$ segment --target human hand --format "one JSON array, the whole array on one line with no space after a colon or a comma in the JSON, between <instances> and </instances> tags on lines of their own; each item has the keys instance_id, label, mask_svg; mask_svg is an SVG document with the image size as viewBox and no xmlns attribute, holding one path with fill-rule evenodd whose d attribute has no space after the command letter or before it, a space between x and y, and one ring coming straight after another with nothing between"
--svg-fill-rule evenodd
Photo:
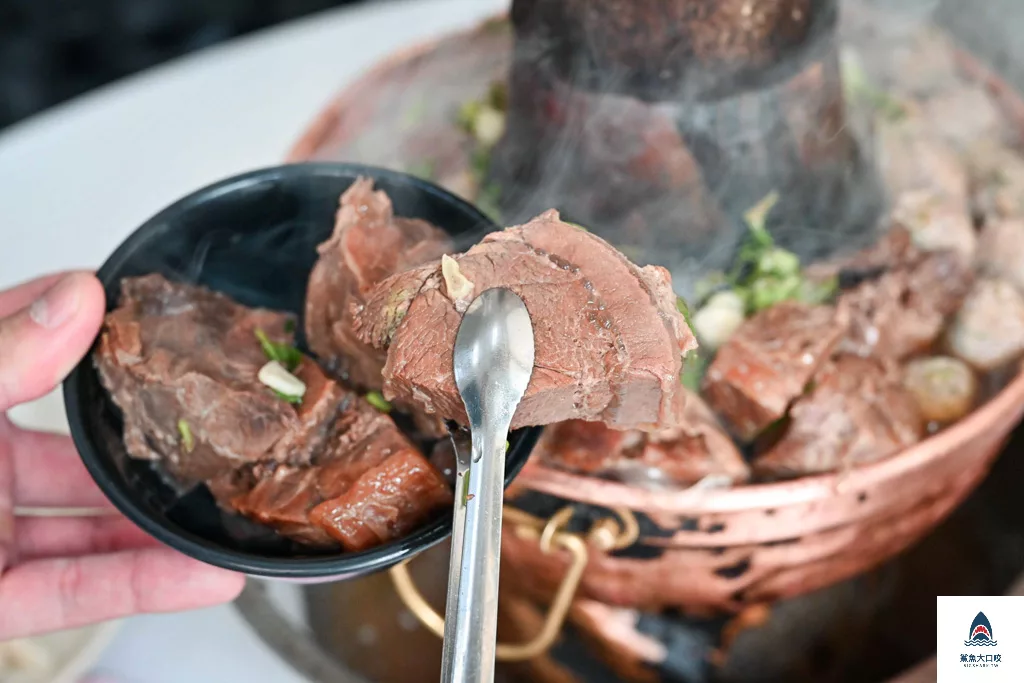
<instances>
[{"instance_id":1,"label":"human hand","mask_svg":"<svg viewBox=\"0 0 1024 683\"><path fill-rule=\"evenodd\" d=\"M0 293L0 641L139 613L185 610L231 601L242 589L245 577L200 563L161 545L115 511L90 478L69 437L19 429L6 418L6 411L16 405L39 398L55 388L87 352L101 324L105 306L103 289L93 274L80 272L49 275ZM110 513L87 517L15 516L14 507L101 507Z\"/></svg>"}]
</instances>

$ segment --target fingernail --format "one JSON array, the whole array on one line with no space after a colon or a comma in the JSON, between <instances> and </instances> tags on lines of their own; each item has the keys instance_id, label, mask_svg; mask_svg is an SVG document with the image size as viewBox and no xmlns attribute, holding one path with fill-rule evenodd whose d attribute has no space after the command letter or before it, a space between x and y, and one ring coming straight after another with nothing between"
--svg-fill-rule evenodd
<instances>
[{"instance_id":1,"label":"fingernail","mask_svg":"<svg viewBox=\"0 0 1024 683\"><path fill-rule=\"evenodd\" d=\"M37 324L44 328L55 329L69 320L77 310L79 301L79 289L74 275L69 275L60 280L31 305L29 309L29 317Z\"/></svg>"}]
</instances>

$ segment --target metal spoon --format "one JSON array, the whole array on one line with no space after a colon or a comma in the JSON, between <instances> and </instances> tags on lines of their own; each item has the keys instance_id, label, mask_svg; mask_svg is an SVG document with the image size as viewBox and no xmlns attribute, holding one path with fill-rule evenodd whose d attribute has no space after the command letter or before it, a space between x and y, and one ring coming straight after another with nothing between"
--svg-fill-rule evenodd
<instances>
[{"instance_id":1,"label":"metal spoon","mask_svg":"<svg viewBox=\"0 0 1024 683\"><path fill-rule=\"evenodd\" d=\"M511 290L496 288L485 291L470 304L457 333L454 355L454 378L466 408L472 434L471 454L458 453L452 544L446 612L441 679L443 683L490 683L494 680L502 512L506 442L511 420L531 378L534 360L534 340L531 320L523 301Z\"/></svg>"}]
</instances>

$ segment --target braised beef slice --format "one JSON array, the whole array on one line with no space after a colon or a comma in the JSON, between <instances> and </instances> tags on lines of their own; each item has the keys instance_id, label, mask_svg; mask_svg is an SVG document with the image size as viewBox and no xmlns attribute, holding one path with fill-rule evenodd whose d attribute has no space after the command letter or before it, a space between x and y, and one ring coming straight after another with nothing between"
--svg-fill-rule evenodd
<instances>
[{"instance_id":1,"label":"braised beef slice","mask_svg":"<svg viewBox=\"0 0 1024 683\"><path fill-rule=\"evenodd\" d=\"M658 470L665 478L679 485L691 485L708 476L721 476L735 482L747 481L749 470L737 448L698 395L687 392L676 394L677 419L661 428L649 430L613 430L601 423L572 420L547 428L537 451L542 462L555 467L584 474L609 475L625 475L639 468Z\"/></svg>"},{"instance_id":2,"label":"braised beef slice","mask_svg":"<svg viewBox=\"0 0 1024 683\"><path fill-rule=\"evenodd\" d=\"M709 405L718 413L729 428L740 440L749 441L783 416L791 402L803 393L810 379L838 345L846 332L848 319L845 313L830 306L811 306L796 302L782 302L758 313L746 320L719 350L704 377L703 394Z\"/></svg>"},{"instance_id":3,"label":"braised beef slice","mask_svg":"<svg viewBox=\"0 0 1024 683\"><path fill-rule=\"evenodd\" d=\"M353 322L364 304L366 292L374 285L391 275L436 259L453 248L444 232L424 221L395 217L390 200L383 191L374 191L372 179L360 178L341 197L332 236L318 247L319 257L310 275L306 302L305 323L309 346L329 368L350 385L363 390L379 390L382 385L381 371L385 361L385 352L363 342L353 332Z\"/></svg>"},{"instance_id":4,"label":"braised beef slice","mask_svg":"<svg viewBox=\"0 0 1024 683\"><path fill-rule=\"evenodd\" d=\"M466 414L453 380L452 359L455 337L465 305L478 294L492 287L508 287L521 296L530 312L535 336L535 365L532 379L512 423L513 428L579 419L604 422L623 429L660 423L670 416L684 353L696 347L695 339L677 309L668 271L654 266L639 268L597 236L560 220L556 211L549 211L529 222L488 236L464 254L455 257L460 272L471 284L473 292L453 302L438 262L391 277L374 288L355 327L361 340L388 352L383 372L385 397L421 407L426 412L465 424Z\"/></svg>"},{"instance_id":5,"label":"braised beef slice","mask_svg":"<svg viewBox=\"0 0 1024 683\"><path fill-rule=\"evenodd\" d=\"M345 550L360 551L402 537L430 518L434 514L452 504L452 492L438 471L419 453L410 447L393 452L377 466L365 471L350 488L339 496L319 504L310 512L310 519L340 543Z\"/></svg>"},{"instance_id":6,"label":"braised beef slice","mask_svg":"<svg viewBox=\"0 0 1024 683\"><path fill-rule=\"evenodd\" d=\"M345 403L348 407L334 423L328 440L311 465L296 467L259 465L253 468L252 485L247 489L225 488L226 496L219 498L224 506L272 527L282 534L309 545L324 547L338 546L338 542L319 522L310 519L313 508L325 501L344 499L336 504L337 514L351 514L345 510L353 505L372 508L374 492L349 493L364 475L398 453L412 453L421 458L428 468L433 469L399 430L390 417L378 411L363 400L352 397ZM418 481L397 479L392 484L391 496L410 496L409 501L395 509L394 524L403 529L412 529L434 508L435 494L430 492L422 499ZM398 537L380 536L382 542ZM370 500L361 500L364 495L372 496Z\"/></svg>"},{"instance_id":7,"label":"braised beef slice","mask_svg":"<svg viewBox=\"0 0 1024 683\"><path fill-rule=\"evenodd\" d=\"M160 461L170 473L189 482L216 477L248 463L269 460L297 464L308 462L324 437L323 426L332 422L340 395L338 386L326 380L314 363L305 359L297 372L311 387L299 408L277 397L257 379L258 370L268 361L256 337L257 328L276 342L291 343L291 335L284 330L291 319L287 314L243 307L223 295L196 286L170 282L158 274L123 280L120 306L107 316L94 358L101 380L124 415L124 440L131 457Z\"/></svg>"},{"instance_id":8,"label":"braised beef slice","mask_svg":"<svg viewBox=\"0 0 1024 683\"><path fill-rule=\"evenodd\" d=\"M913 398L902 385L900 369L889 361L841 353L815 376L813 390L795 402L789 412L789 424L784 433L769 450L755 459L753 465L755 475L765 478L785 478L834 471L883 459L917 442L924 435L924 423Z\"/></svg>"},{"instance_id":9,"label":"braised beef slice","mask_svg":"<svg viewBox=\"0 0 1024 683\"><path fill-rule=\"evenodd\" d=\"M941 334L947 318L957 311L971 287L973 276L969 267L959 255L951 251L939 251L913 255L876 279L868 280L840 296L836 306L850 316L850 333L843 345L844 350L864 356L879 354L898 359L926 350Z\"/></svg>"}]
</instances>

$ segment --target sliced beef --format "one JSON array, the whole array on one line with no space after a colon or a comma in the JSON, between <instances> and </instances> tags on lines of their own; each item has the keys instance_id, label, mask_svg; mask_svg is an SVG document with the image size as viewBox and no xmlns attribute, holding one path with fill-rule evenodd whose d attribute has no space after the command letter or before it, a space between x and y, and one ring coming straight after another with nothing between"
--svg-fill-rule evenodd
<instances>
[{"instance_id":1,"label":"sliced beef","mask_svg":"<svg viewBox=\"0 0 1024 683\"><path fill-rule=\"evenodd\" d=\"M378 465L366 471L340 496L324 501L311 511L310 519L349 551L363 550L404 536L438 512L452 505L452 492L442 475L416 449L406 448L392 453Z\"/></svg>"},{"instance_id":2,"label":"sliced beef","mask_svg":"<svg viewBox=\"0 0 1024 683\"><path fill-rule=\"evenodd\" d=\"M830 306L811 306L796 302L782 302L756 314L745 322L720 349L706 372L702 394L739 440L749 441L783 416L791 402L803 393L810 379L838 345L847 331L848 318L845 313Z\"/></svg>"},{"instance_id":3,"label":"sliced beef","mask_svg":"<svg viewBox=\"0 0 1024 683\"><path fill-rule=\"evenodd\" d=\"M886 361L841 353L816 375L812 390L792 404L786 429L771 448L753 460L754 475L765 478L784 478L835 471L884 459L917 442L924 435L924 423L913 397L903 386L899 367Z\"/></svg>"},{"instance_id":4,"label":"sliced beef","mask_svg":"<svg viewBox=\"0 0 1024 683\"><path fill-rule=\"evenodd\" d=\"M676 306L668 272L657 267L638 268L606 242L579 227L561 221L556 211L548 211L530 222L488 236L464 254L454 257L455 271L437 262L389 278L375 288L355 326L361 340L388 352L383 372L385 397L421 407L426 412L465 423L466 415L453 380L452 359L455 338L464 306L478 294L492 287L509 287L524 299L534 325L535 366L530 385L513 421L513 428L579 419L601 421L620 429L657 424L670 417L684 354L697 345Z\"/></svg>"},{"instance_id":5,"label":"sliced beef","mask_svg":"<svg viewBox=\"0 0 1024 683\"><path fill-rule=\"evenodd\" d=\"M353 395L346 409L334 423L330 438L311 466L270 466L263 464L254 467L243 482L222 488L219 499L224 506L272 527L280 533L308 545L326 547L341 545L348 550L359 550L398 538L419 524L445 503L451 503L450 488L438 472L414 447L389 417ZM351 542L334 533L334 521L325 529L321 514L313 515L312 510L323 503L344 520L346 528L354 529L361 514L378 515L364 522L381 532L374 539L363 537ZM369 472L378 473L382 467L395 476L383 494L362 482ZM391 526L385 529L377 523L381 505L389 510ZM416 462L418 469L413 473L406 464L399 468L388 462L397 457L404 462ZM444 492L439 492L423 483L436 480L444 482ZM219 488L211 487L216 496Z\"/></svg>"},{"instance_id":6,"label":"sliced beef","mask_svg":"<svg viewBox=\"0 0 1024 683\"><path fill-rule=\"evenodd\" d=\"M123 414L126 449L132 457L161 461L170 473L188 481L213 478L245 464L269 460L297 464L308 462L324 439L340 403L342 389L327 379L313 362L305 358L295 373L306 381L309 390L299 407L280 399L257 379L257 372L268 360L255 334L259 329L275 342L291 343L291 334L285 331L292 318L282 313L243 307L225 296L200 287L171 282L158 275L124 279L120 306L107 316L94 359L102 382Z\"/></svg>"},{"instance_id":7,"label":"sliced beef","mask_svg":"<svg viewBox=\"0 0 1024 683\"><path fill-rule=\"evenodd\" d=\"M424 482L443 479L400 431L391 418L326 376L311 359L302 357L294 371L307 387L298 406L276 395L258 379L259 371L269 360L257 336L258 329L276 344L291 344L290 316L269 311L248 309L219 294L152 275L123 281L121 306L107 316L95 359L102 381L124 414L126 448L132 457L156 460L169 473L189 483L205 481L220 504L309 546L338 548L333 525L328 530L310 521L310 510L326 501L335 501L335 515L347 515L346 528L353 529L364 512L378 542L392 539L420 523L446 497ZM350 549L366 547L374 540L366 536L341 544ZM399 477L385 486L378 470L397 457L386 471ZM370 471L378 472L374 487L362 481ZM390 526L380 524L381 515L388 516Z\"/></svg>"},{"instance_id":8,"label":"sliced beef","mask_svg":"<svg viewBox=\"0 0 1024 683\"><path fill-rule=\"evenodd\" d=\"M868 280L840 296L837 307L850 316L850 333L843 346L848 351L865 356L877 354L898 359L926 350L941 334L948 316L956 312L970 289L973 275L965 261L956 252L945 251L918 254L875 279Z\"/></svg>"},{"instance_id":9,"label":"sliced beef","mask_svg":"<svg viewBox=\"0 0 1024 683\"><path fill-rule=\"evenodd\" d=\"M383 191L374 191L372 179L359 178L341 197L332 236L318 247L319 257L310 275L305 312L305 326L309 346L329 368L350 385L363 390L379 390L382 385L381 373L385 360L385 352L361 341L353 332L353 322L365 302L365 295L373 285L394 274L436 259L453 249L445 232L424 221L394 216L391 201Z\"/></svg>"},{"instance_id":10,"label":"sliced beef","mask_svg":"<svg viewBox=\"0 0 1024 683\"><path fill-rule=\"evenodd\" d=\"M721 477L735 483L747 481L749 470L737 448L698 395L680 391L675 398L677 417L673 424L650 430L613 430L601 423L572 420L548 428L538 449L538 457L548 465L583 474L608 475L634 480L640 475L651 480L663 479L673 484L684 486L691 485L709 476Z\"/></svg>"}]
</instances>

